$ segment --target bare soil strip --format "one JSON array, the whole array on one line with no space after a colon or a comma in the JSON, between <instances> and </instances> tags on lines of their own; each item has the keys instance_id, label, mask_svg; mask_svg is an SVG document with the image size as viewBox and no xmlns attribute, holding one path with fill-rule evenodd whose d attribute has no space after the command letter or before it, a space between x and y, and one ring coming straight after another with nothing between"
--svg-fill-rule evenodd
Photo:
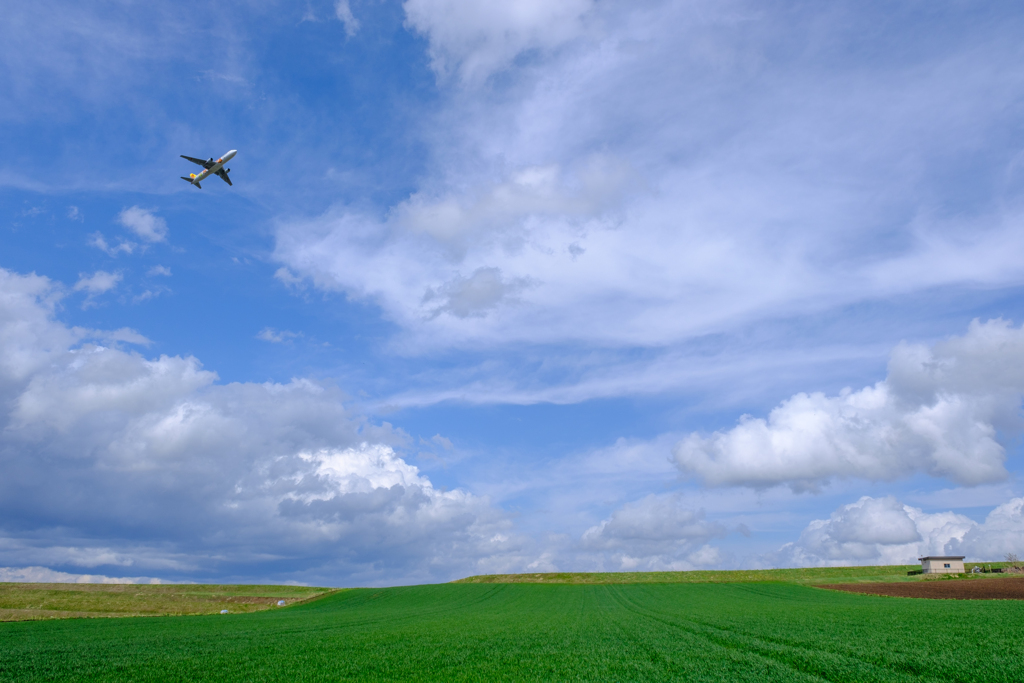
<instances>
[{"instance_id":1,"label":"bare soil strip","mask_svg":"<svg viewBox=\"0 0 1024 683\"><path fill-rule=\"evenodd\" d=\"M916 582L884 583L831 584L817 586L823 588L858 593L897 597L941 599L980 600L1001 599L1024 600L1024 577L992 578L981 578L914 581Z\"/></svg>"}]
</instances>

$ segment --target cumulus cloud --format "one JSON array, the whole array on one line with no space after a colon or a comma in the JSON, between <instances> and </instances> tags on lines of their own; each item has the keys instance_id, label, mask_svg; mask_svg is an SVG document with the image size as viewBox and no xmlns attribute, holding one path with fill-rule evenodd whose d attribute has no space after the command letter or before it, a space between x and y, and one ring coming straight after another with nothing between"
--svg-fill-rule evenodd
<instances>
[{"instance_id":1,"label":"cumulus cloud","mask_svg":"<svg viewBox=\"0 0 1024 683\"><path fill-rule=\"evenodd\" d=\"M0 343L5 351L0 356L0 391L18 386L79 340L81 333L54 322L53 317L61 296L60 292L48 278L35 275L19 275L0 268ZM4 392L3 397L7 400L13 394Z\"/></svg>"},{"instance_id":2,"label":"cumulus cloud","mask_svg":"<svg viewBox=\"0 0 1024 683\"><path fill-rule=\"evenodd\" d=\"M161 265L157 265L150 268L147 272L147 276L165 276L170 277L172 273L170 268Z\"/></svg>"},{"instance_id":3,"label":"cumulus cloud","mask_svg":"<svg viewBox=\"0 0 1024 683\"><path fill-rule=\"evenodd\" d=\"M166 222L163 218L156 216L153 212L136 206L132 206L121 211L117 218L120 224L133 232L140 238L147 242L154 243L165 241L168 229Z\"/></svg>"},{"instance_id":4,"label":"cumulus cloud","mask_svg":"<svg viewBox=\"0 0 1024 683\"><path fill-rule=\"evenodd\" d=\"M442 76L457 72L463 83L480 82L495 72L507 68L519 54L531 50L551 50L579 36L584 30L583 19L593 7L593 0L519 0L515 2L489 2L485 0L407 0L403 5L406 15L406 25L427 37L433 69Z\"/></svg>"},{"instance_id":5,"label":"cumulus cloud","mask_svg":"<svg viewBox=\"0 0 1024 683\"><path fill-rule=\"evenodd\" d=\"M78 341L87 333L66 328L52 317L60 289L45 278L0 271L0 466L0 565L41 566L74 573L74 567L94 567L111 576L113 568L180 578L273 577L274 571L327 584L449 579L484 560L495 563L518 552L523 542L510 530L509 521L484 499L459 489L441 491L394 449L407 438L387 424L375 425L345 409L338 389L298 378L287 384L222 383L195 358L175 356L145 357L137 353Z\"/></svg>"},{"instance_id":6,"label":"cumulus cloud","mask_svg":"<svg viewBox=\"0 0 1024 683\"><path fill-rule=\"evenodd\" d=\"M1009 553L1024 555L1024 498L1016 498L998 506L988 514L984 523L972 526L962 538L951 540L947 547L955 554L965 554L977 559L999 560Z\"/></svg>"},{"instance_id":7,"label":"cumulus cloud","mask_svg":"<svg viewBox=\"0 0 1024 683\"><path fill-rule=\"evenodd\" d=\"M74 287L74 291L85 291L91 294L98 294L103 293L115 288L122 278L121 274L117 273L111 273L104 271L97 271L92 275L87 277L85 274L81 274L80 278Z\"/></svg>"},{"instance_id":8,"label":"cumulus cloud","mask_svg":"<svg viewBox=\"0 0 1024 683\"><path fill-rule=\"evenodd\" d=\"M738 485L760 488L786 484L796 490L816 490L835 477L859 477L874 480L889 480L921 472L969 486L1005 479L1006 452L998 437L1001 431L1015 431L1021 428L1020 407L1024 388L1024 330L998 318L984 323L974 320L965 336L952 338L932 346L901 344L892 352L887 379L857 391L845 389L837 396L800 393L781 403L765 418L743 416L735 428L706 435L694 433L678 443L673 451L676 464L684 472L713 486Z\"/></svg>"},{"instance_id":9,"label":"cumulus cloud","mask_svg":"<svg viewBox=\"0 0 1024 683\"><path fill-rule=\"evenodd\" d=\"M768 556L767 561L774 566L821 566L914 564L919 557L927 555L965 555L969 561L999 561L1007 552L1019 552L1024 540L1024 498L1017 498L997 507L980 524L965 516L952 512L925 513L920 509L902 504L892 497L876 498L865 496L856 502L840 507L827 519L811 521L797 541L785 545L777 552Z\"/></svg>"},{"instance_id":10,"label":"cumulus cloud","mask_svg":"<svg viewBox=\"0 0 1024 683\"><path fill-rule=\"evenodd\" d=\"M623 570L685 570L719 563L722 557L717 549L707 544L710 539L726 535L727 531L721 524L706 521L703 511L687 508L680 494L650 494L640 500L626 504L613 512L609 518L586 530L582 536L579 545L584 551L599 552Z\"/></svg>"}]
</instances>

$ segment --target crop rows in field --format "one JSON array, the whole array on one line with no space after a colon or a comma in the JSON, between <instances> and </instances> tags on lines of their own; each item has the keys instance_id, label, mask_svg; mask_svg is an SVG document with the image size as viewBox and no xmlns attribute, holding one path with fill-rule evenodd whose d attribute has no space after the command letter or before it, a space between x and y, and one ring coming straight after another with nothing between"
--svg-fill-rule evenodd
<instances>
[{"instance_id":1,"label":"crop rows in field","mask_svg":"<svg viewBox=\"0 0 1024 683\"><path fill-rule=\"evenodd\" d=\"M797 585L762 583L591 585L482 584L348 590L295 608L246 615L0 624L0 680L246 680L508 680L879 681L1024 681L1022 604L1018 602L919 601L848 594ZM922 629L923 624L949 625Z\"/></svg>"}]
</instances>

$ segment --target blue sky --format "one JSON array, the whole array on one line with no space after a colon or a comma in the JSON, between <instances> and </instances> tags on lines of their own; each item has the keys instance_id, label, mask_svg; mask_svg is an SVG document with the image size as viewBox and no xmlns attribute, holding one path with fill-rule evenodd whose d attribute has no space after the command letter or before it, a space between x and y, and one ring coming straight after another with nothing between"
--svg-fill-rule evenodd
<instances>
[{"instance_id":1,"label":"blue sky","mask_svg":"<svg viewBox=\"0 0 1024 683\"><path fill-rule=\"evenodd\" d=\"M815 3L418 0L153 4L120 0L74 3L53 0L12 8L0 31L0 391L1 395L0 579L259 581L360 585L438 581L489 572L725 568L913 561L921 553L956 553L990 561L1024 549L1024 488L1020 484L1024 341L1022 58L1023 13L1011 3ZM233 188L211 179L199 191L178 179L196 169L178 156L217 157L231 148Z\"/></svg>"}]
</instances>

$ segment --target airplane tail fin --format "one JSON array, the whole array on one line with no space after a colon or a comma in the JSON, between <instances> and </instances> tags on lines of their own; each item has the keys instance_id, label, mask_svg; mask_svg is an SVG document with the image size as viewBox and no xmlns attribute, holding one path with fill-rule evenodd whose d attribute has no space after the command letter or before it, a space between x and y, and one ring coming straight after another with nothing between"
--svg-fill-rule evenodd
<instances>
[{"instance_id":1,"label":"airplane tail fin","mask_svg":"<svg viewBox=\"0 0 1024 683\"><path fill-rule=\"evenodd\" d=\"M192 178L183 176L180 178L189 182L197 187L201 189L201 186L197 183L194 182L194 178Z\"/></svg>"}]
</instances>

